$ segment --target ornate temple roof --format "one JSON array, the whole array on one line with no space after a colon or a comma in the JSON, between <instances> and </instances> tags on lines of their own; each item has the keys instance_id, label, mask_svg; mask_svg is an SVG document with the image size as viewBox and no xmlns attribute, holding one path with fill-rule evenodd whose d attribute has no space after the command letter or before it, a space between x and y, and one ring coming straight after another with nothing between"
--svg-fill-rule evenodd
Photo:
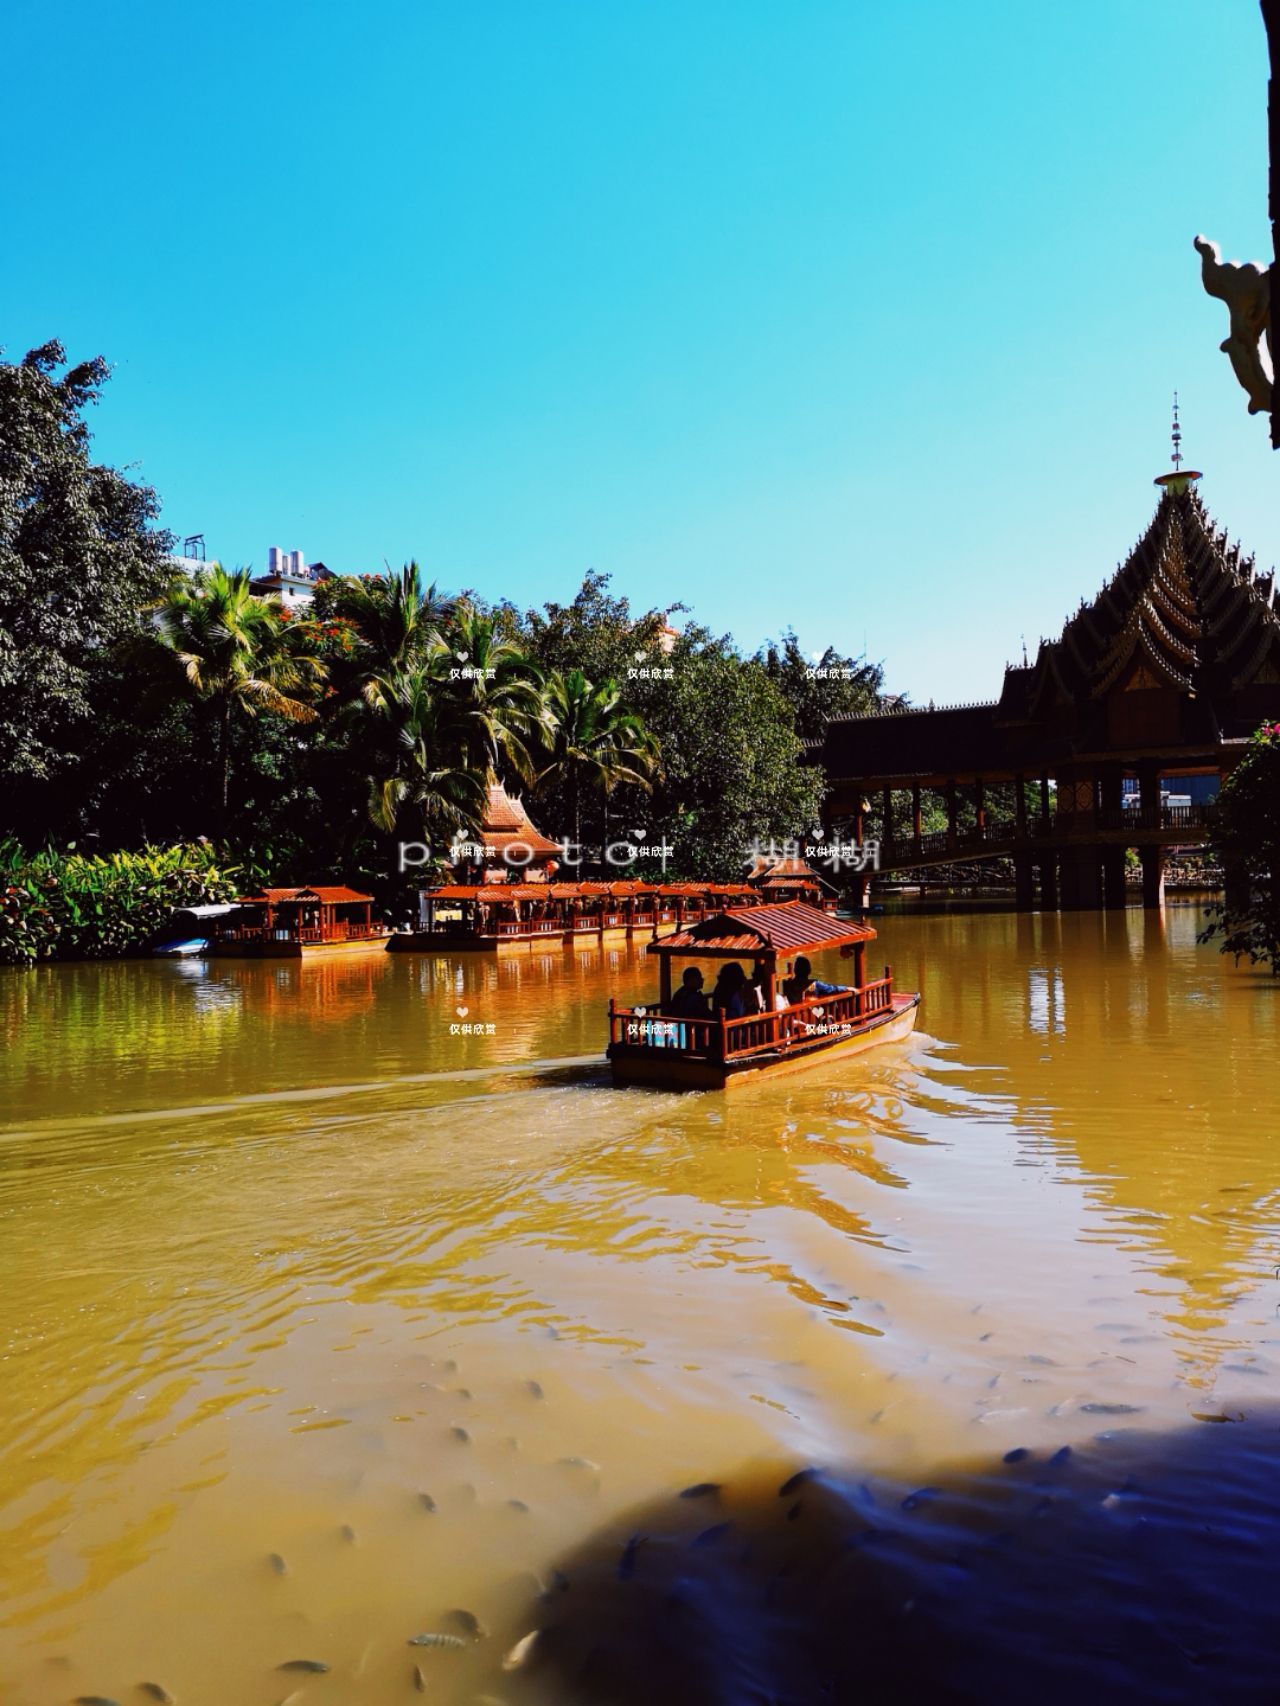
<instances>
[{"instance_id":1,"label":"ornate temple roof","mask_svg":"<svg viewBox=\"0 0 1280 1706\"><path fill-rule=\"evenodd\" d=\"M1055 640L1042 641L1034 662L1006 668L999 701L831 718L810 752L831 778L901 787L906 779L1016 772L1086 754L1153 751L1195 753L1202 763L1223 745L1244 740L1264 717L1280 710L1280 606L1273 572L1262 573L1211 519L1193 484L1199 475L1177 468L1157 482L1163 490L1152 521L1129 555L1092 601L1083 600Z\"/></svg>"},{"instance_id":2,"label":"ornate temple roof","mask_svg":"<svg viewBox=\"0 0 1280 1706\"><path fill-rule=\"evenodd\" d=\"M496 783L488 788L487 800L479 835L466 837L469 842L483 844L488 856L497 858L515 845L533 855L535 862L560 854L561 848L542 834L532 823L521 800L508 795L502 784Z\"/></svg>"},{"instance_id":3,"label":"ornate temple roof","mask_svg":"<svg viewBox=\"0 0 1280 1706\"><path fill-rule=\"evenodd\" d=\"M1280 612L1275 604L1273 576L1256 574L1254 566L1213 522L1189 481L1183 489L1165 488L1150 526L1092 603L1082 603L1056 641L1044 642L1030 670L1009 670L1001 700L1001 717L1035 717L1056 703L1102 697L1119 683L1135 687L1164 686L1219 702L1259 678L1280 682Z\"/></svg>"}]
</instances>

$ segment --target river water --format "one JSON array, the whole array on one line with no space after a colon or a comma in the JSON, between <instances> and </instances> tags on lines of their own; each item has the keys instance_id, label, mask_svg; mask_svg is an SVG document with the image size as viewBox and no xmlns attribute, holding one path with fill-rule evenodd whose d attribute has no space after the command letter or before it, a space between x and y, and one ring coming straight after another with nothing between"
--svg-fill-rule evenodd
<instances>
[{"instance_id":1,"label":"river water","mask_svg":"<svg viewBox=\"0 0 1280 1706\"><path fill-rule=\"evenodd\" d=\"M990 1505L1017 1558L999 1594L1031 1579L1017 1476L1056 1523L1051 1464L1074 1540L1054 1552L1063 1569L1097 1507L1111 1524L1099 1557L1153 1532L1214 1534L1189 1601L1234 1558L1240 1599L1273 1552L1274 1400L1280 1393L1279 984L1195 945L1196 911L1181 906L1164 917L960 912L879 920L897 986L923 992L918 1034L867 1056L718 1096L612 1090L600 1065L607 996L642 997L653 978L639 951L577 948L494 960L371 956L306 965L127 963L0 972L0 1697L38 1706L91 1695L129 1703L143 1681L209 1706L438 1702L648 1699L749 1700L845 1697L805 1692L802 1625L781 1659L757 1646L750 1573L770 1549L810 1537L777 1568L831 1624L832 1553L915 1522L895 1565L937 1590L941 1532L991 1538ZM1273 1624L1181 1642L1147 1605L1136 1551L1114 1585L1170 1664L1174 1700L1187 1667L1219 1667L1209 1695L1244 1697L1275 1649ZM721 1655L701 1682L680 1628L701 1591L723 1607L694 1643ZM1220 1534L1202 1511L1234 1475L1238 1527ZM556 1641L504 1671L500 1659L527 1632L564 1625ZM877 1628L887 1670L929 1644ZM808 1505L775 1494L795 1470L817 1466ZM649 1575L644 1628L614 1602ZM1097 1583L1063 1599L1086 1619L1100 1610ZM1032 1606L1028 1643L1063 1648ZM707 1575L733 1530L756 1539ZM896 1514L868 1527L858 1499Z\"/></svg>"}]
</instances>

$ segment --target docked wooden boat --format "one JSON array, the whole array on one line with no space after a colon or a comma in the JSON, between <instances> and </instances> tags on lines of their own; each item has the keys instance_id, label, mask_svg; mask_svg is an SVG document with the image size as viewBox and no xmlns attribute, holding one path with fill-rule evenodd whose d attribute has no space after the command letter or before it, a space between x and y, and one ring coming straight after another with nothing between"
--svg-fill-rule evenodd
<instances>
[{"instance_id":1,"label":"docked wooden boat","mask_svg":"<svg viewBox=\"0 0 1280 1706\"><path fill-rule=\"evenodd\" d=\"M694 922L724 907L760 904L759 892L742 883L647 882L630 880L611 882L600 881L457 884L442 885L419 893L419 929L394 934L387 944L389 952L489 951L503 954L539 948L651 940L662 929Z\"/></svg>"},{"instance_id":2,"label":"docked wooden boat","mask_svg":"<svg viewBox=\"0 0 1280 1706\"><path fill-rule=\"evenodd\" d=\"M865 974L866 944L877 936L873 928L803 903L795 902L724 911L654 940L646 950L660 961L660 992L653 1005L625 1008L610 1000L608 1054L614 1083L676 1089L720 1089L765 1075L789 1072L905 1037L914 1028L920 995L894 992L890 966L881 978L868 981ZM764 1010L739 1017L688 1018L670 1014L673 962L701 960L750 962L760 978ZM853 961L853 984L784 1005L778 1004L778 957L801 956L836 948Z\"/></svg>"},{"instance_id":3,"label":"docked wooden boat","mask_svg":"<svg viewBox=\"0 0 1280 1706\"><path fill-rule=\"evenodd\" d=\"M239 898L233 911L217 920L206 952L215 957L246 958L308 958L384 950L390 932L372 920L373 897L342 886L304 886L267 889Z\"/></svg>"}]
</instances>

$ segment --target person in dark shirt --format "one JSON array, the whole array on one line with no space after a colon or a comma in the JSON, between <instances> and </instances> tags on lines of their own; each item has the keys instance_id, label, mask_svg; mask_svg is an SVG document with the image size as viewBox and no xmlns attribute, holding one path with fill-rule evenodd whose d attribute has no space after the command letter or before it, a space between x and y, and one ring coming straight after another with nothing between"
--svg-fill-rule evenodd
<instances>
[{"instance_id":1,"label":"person in dark shirt","mask_svg":"<svg viewBox=\"0 0 1280 1706\"><path fill-rule=\"evenodd\" d=\"M725 1019L735 1019L744 1017L747 1011L745 997L747 982L745 972L738 962L729 962L721 969L712 997L712 1007L715 1014L723 1013Z\"/></svg>"},{"instance_id":2,"label":"person in dark shirt","mask_svg":"<svg viewBox=\"0 0 1280 1706\"><path fill-rule=\"evenodd\" d=\"M832 985L812 978L810 962L804 956L798 956L794 962L793 975L783 982L782 989L788 1003L794 1005L810 998L844 992L845 986Z\"/></svg>"},{"instance_id":3,"label":"person in dark shirt","mask_svg":"<svg viewBox=\"0 0 1280 1706\"><path fill-rule=\"evenodd\" d=\"M684 971L680 989L674 994L667 1010L670 1015L676 1017L705 1019L711 1016L710 1002L703 990L704 979L702 971L696 967L689 967Z\"/></svg>"}]
</instances>

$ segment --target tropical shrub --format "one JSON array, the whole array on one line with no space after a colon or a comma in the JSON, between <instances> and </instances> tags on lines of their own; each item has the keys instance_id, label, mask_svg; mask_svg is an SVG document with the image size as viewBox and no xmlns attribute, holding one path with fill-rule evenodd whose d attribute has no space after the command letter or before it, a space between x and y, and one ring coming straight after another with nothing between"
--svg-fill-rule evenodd
<instances>
[{"instance_id":1,"label":"tropical shrub","mask_svg":"<svg viewBox=\"0 0 1280 1706\"><path fill-rule=\"evenodd\" d=\"M14 841L0 843L0 964L24 966L55 959L105 959L143 953L175 908L234 899L241 878L237 868L220 864L215 849L204 842L101 855L47 851L28 855Z\"/></svg>"},{"instance_id":2,"label":"tropical shrub","mask_svg":"<svg viewBox=\"0 0 1280 1706\"><path fill-rule=\"evenodd\" d=\"M1200 940L1221 939L1221 951L1257 964L1267 964L1280 976L1280 722L1264 723L1251 738L1245 757L1230 773L1221 788L1210 834L1211 849L1228 876L1227 904L1211 909L1210 921ZM1238 899L1233 894L1232 873L1239 874Z\"/></svg>"}]
</instances>

